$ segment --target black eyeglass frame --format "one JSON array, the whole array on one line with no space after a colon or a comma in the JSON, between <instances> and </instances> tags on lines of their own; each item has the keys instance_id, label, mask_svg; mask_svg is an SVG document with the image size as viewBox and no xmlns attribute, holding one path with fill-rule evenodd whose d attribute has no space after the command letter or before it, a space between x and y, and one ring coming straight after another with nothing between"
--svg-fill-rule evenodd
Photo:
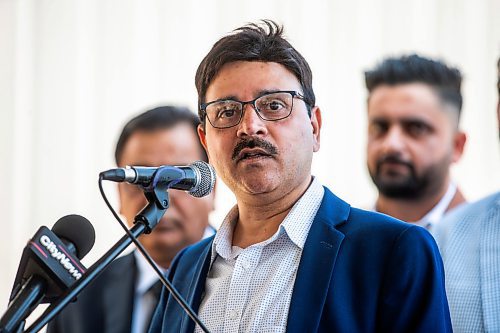
<instances>
[{"instance_id":1,"label":"black eyeglass frame","mask_svg":"<svg viewBox=\"0 0 500 333\"><path fill-rule=\"evenodd\" d=\"M265 121L278 121L286 118L290 116L292 112L294 104L293 101L295 97L299 98L305 102L304 96L300 93L296 91L289 91L285 90L283 91L273 91L267 92L259 96L252 100L243 102L238 100L228 99L220 99L205 103L200 104L199 108L203 113L203 117L208 120L212 127L219 129L224 129L233 127L238 125L241 121L243 117L245 105L251 104L253 108L259 117L261 119ZM255 104L256 100L268 95L276 94L279 93L289 93L292 97L292 103L290 108L290 112L285 116L275 119L268 119L264 118L260 111ZM216 103L222 102L224 101L230 101L240 103L242 112L241 112L239 120L233 125L224 127L214 126L207 115L206 108L210 105Z\"/></svg>"}]
</instances>

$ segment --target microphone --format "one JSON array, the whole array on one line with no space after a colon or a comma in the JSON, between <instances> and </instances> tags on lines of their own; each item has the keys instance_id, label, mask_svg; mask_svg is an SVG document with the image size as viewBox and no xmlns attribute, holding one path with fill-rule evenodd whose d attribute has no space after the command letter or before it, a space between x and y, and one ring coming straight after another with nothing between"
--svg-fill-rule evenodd
<instances>
[{"instance_id":1,"label":"microphone","mask_svg":"<svg viewBox=\"0 0 500 333\"><path fill-rule=\"evenodd\" d=\"M68 215L59 219L51 230L44 226L39 229L33 238L29 240L23 252L9 301L9 307L0 320L0 332L12 332L17 329L38 304L53 302L82 277L86 270L79 260L85 256L94 245L95 237L95 232L93 227L87 219L78 215Z\"/></svg>"},{"instance_id":2,"label":"microphone","mask_svg":"<svg viewBox=\"0 0 500 333\"><path fill-rule=\"evenodd\" d=\"M211 165L202 161L197 161L187 166L168 166L168 165L156 167L128 166L124 168L114 168L100 173L101 179L117 182L127 182L133 184L139 185L145 188L154 188L159 185L163 185L169 188L187 191L194 197L202 197L208 195L214 188L216 177L215 171Z\"/></svg>"}]
</instances>

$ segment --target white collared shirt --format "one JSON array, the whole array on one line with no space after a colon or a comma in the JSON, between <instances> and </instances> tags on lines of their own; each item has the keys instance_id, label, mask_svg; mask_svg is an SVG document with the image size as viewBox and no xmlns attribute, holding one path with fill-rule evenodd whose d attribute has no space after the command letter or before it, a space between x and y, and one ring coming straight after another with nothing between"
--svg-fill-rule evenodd
<instances>
[{"instance_id":1,"label":"white collared shirt","mask_svg":"<svg viewBox=\"0 0 500 333\"><path fill-rule=\"evenodd\" d=\"M309 231L323 198L325 188L314 178L304 195L298 200L280 225L278 230L271 238L243 249L232 245L232 235L235 223L238 219L238 207L234 207L225 218L213 241L211 255L211 267L205 283L205 293L200 306L199 315L202 321L212 333L228 332L285 332L293 288L301 256ZM202 332L197 326L195 332Z\"/></svg>"},{"instance_id":2,"label":"white collared shirt","mask_svg":"<svg viewBox=\"0 0 500 333\"><path fill-rule=\"evenodd\" d=\"M443 217L447 209L454 197L457 191L457 186L451 181L446 192L437 204L425 215L421 219L417 221L405 221L425 228L431 231L435 226ZM374 211L378 211L375 204L371 210Z\"/></svg>"},{"instance_id":3,"label":"white collared shirt","mask_svg":"<svg viewBox=\"0 0 500 333\"><path fill-rule=\"evenodd\" d=\"M424 216L418 221L414 222L416 224L426 228L426 229L431 230L443 217L447 209L454 197L457 191L456 185L451 181L446 192L437 204Z\"/></svg>"}]
</instances>

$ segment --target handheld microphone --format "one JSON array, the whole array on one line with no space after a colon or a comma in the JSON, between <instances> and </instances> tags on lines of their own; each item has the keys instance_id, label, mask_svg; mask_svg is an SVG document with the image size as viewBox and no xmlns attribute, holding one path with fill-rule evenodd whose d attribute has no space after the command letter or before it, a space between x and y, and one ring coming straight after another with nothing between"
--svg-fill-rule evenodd
<instances>
[{"instance_id":1,"label":"handheld microphone","mask_svg":"<svg viewBox=\"0 0 500 333\"><path fill-rule=\"evenodd\" d=\"M79 260L85 256L94 245L95 237L95 230L87 219L78 215L69 215L61 218L57 221L51 230L44 226L40 227L36 234L28 243L23 252L9 301L9 307L0 320L0 332L14 332L39 303L51 303L58 298L78 280L82 277L86 270Z\"/></svg>"},{"instance_id":2,"label":"handheld microphone","mask_svg":"<svg viewBox=\"0 0 500 333\"><path fill-rule=\"evenodd\" d=\"M154 188L159 185L164 185L169 188L187 191L194 197L202 197L208 195L214 188L216 177L215 171L211 165L202 161L197 161L187 166L166 166L154 167L128 166L125 168L117 168L104 171L100 175L103 179L116 182L126 182L148 188Z\"/></svg>"}]
</instances>

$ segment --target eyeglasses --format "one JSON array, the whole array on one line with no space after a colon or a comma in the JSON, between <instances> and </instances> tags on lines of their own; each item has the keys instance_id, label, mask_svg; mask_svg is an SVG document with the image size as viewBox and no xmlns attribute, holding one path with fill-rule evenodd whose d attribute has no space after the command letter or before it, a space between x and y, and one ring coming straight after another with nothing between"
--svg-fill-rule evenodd
<instances>
[{"instance_id":1,"label":"eyeglasses","mask_svg":"<svg viewBox=\"0 0 500 333\"><path fill-rule=\"evenodd\" d=\"M200 110L204 112L208 120L213 127L221 129L235 126L240 123L243 116L243 112L245 104L251 104L261 119L268 121L275 121L287 118L291 114L293 107L293 101L295 97L304 100L304 96L295 91L278 91L264 94L258 97L253 100L244 102L230 99L218 100L200 105Z\"/></svg>"}]
</instances>

